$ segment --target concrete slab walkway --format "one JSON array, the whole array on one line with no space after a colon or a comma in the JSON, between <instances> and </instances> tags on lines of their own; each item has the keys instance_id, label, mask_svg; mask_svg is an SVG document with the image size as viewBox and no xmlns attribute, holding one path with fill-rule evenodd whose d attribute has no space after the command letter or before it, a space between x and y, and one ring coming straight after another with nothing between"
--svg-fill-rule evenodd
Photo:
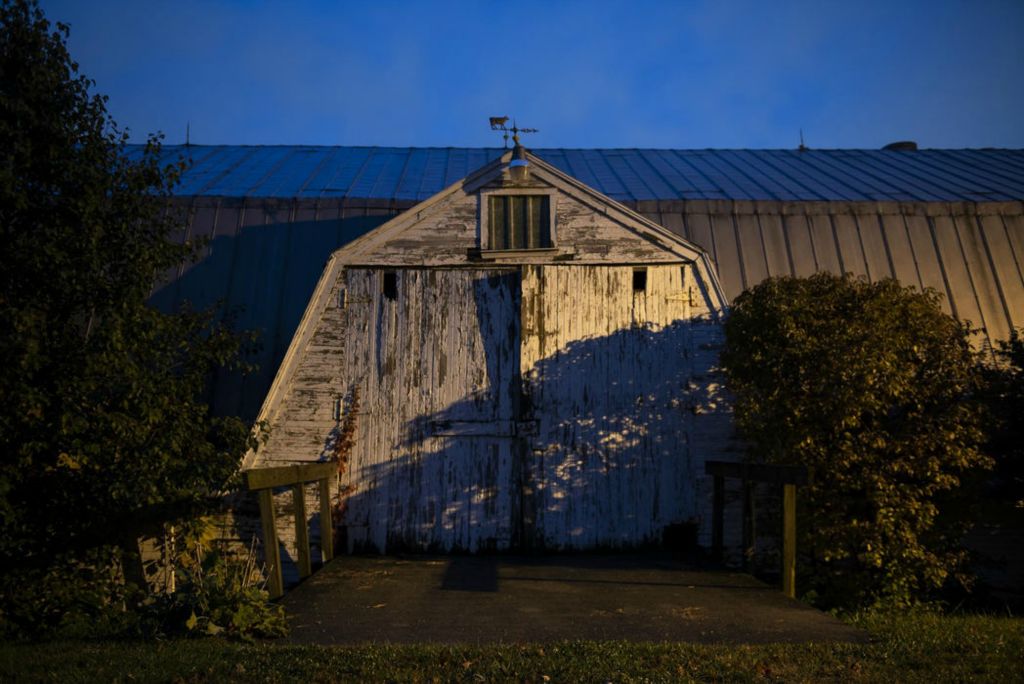
<instances>
[{"instance_id":1,"label":"concrete slab walkway","mask_svg":"<svg viewBox=\"0 0 1024 684\"><path fill-rule=\"evenodd\" d=\"M826 614L783 596L780 591L744 574L721 571L696 571L667 556L614 556L570 555L563 556L407 557L340 557L288 594L283 601L293 627L289 642L306 644L407 643L419 642L450 643L540 642L576 639L718 643L755 643L827 641L864 642L868 635Z\"/></svg>"}]
</instances>

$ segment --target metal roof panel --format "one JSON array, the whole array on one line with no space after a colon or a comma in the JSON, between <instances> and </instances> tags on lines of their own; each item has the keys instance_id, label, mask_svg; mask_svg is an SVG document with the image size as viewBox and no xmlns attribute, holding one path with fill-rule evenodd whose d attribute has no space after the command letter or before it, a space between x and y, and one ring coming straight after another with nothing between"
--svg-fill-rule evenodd
<instances>
[{"instance_id":1,"label":"metal roof panel","mask_svg":"<svg viewBox=\"0 0 1024 684\"><path fill-rule=\"evenodd\" d=\"M560 170L614 199L625 201L699 199L810 201L1012 201L1024 199L1024 150L787 150L554 149L531 150ZM316 146L167 146L162 148L161 161L167 164L182 156L192 162L174 193L179 196L265 197L341 197L364 200L405 201L425 199L503 154L500 148L320 147ZM144 146L129 146L128 153L137 159Z\"/></svg>"}]
</instances>

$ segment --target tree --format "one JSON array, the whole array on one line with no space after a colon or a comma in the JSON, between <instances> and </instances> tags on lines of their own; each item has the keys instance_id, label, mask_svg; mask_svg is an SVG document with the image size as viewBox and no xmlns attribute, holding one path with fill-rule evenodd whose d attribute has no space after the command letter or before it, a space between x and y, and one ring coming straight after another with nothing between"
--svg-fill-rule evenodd
<instances>
[{"instance_id":1,"label":"tree","mask_svg":"<svg viewBox=\"0 0 1024 684\"><path fill-rule=\"evenodd\" d=\"M872 284L847 276L817 274L808 278L772 278L737 297L726 325L726 345L721 358L735 402L736 425L753 458L772 463L806 464L814 470L814 484L801 490L801 549L808 556L810 575L803 580L825 605L848 606L907 602L961 574L965 554L957 547L962 529L939 516L943 497L957 488L963 475L990 464L977 448L982 437L979 406L974 400L980 372L968 340L968 327L940 311L938 294L931 290L917 292L891 279Z\"/></svg>"},{"instance_id":2,"label":"tree","mask_svg":"<svg viewBox=\"0 0 1024 684\"><path fill-rule=\"evenodd\" d=\"M181 165L160 166L158 138L151 137L140 157L128 155L127 136L106 112L106 98L91 93L94 83L81 74L66 50L67 25L51 26L33 1L5 0L0 5L0 359L0 558L7 602L13 581L53 567L55 555L80 560L98 549L127 548L141 532L201 511L232 478L250 437L248 427L239 419L212 417L202 398L206 381L215 367L238 363L241 341L213 311L162 314L145 304L157 276L192 255L196 246L171 237L183 227L163 216Z\"/></svg>"}]
</instances>

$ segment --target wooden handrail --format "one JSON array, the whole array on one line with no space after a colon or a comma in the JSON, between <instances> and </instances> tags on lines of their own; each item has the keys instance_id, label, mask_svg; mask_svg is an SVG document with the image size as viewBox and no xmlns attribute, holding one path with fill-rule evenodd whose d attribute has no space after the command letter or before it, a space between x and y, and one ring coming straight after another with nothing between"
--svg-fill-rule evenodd
<instances>
[{"instance_id":1,"label":"wooden handrail","mask_svg":"<svg viewBox=\"0 0 1024 684\"><path fill-rule=\"evenodd\" d=\"M811 480L811 474L806 466L739 463L718 461L706 461L705 472L713 476L712 552L716 560L720 561L722 557L724 534L724 478L729 477L743 480L743 543L745 553L753 544L755 535L753 509L753 491L750 482L764 482L783 486L783 533L782 578L783 591L789 598L795 598L796 534L796 489L798 485L807 485Z\"/></svg>"},{"instance_id":2,"label":"wooden handrail","mask_svg":"<svg viewBox=\"0 0 1024 684\"><path fill-rule=\"evenodd\" d=\"M309 532L306 520L305 485L310 482L319 482L320 516L320 543L322 560L325 564L333 558L333 527L330 495L332 478L337 477L337 464L332 462L311 463L247 470L243 474L247 489L258 492L268 578L268 587L271 598L279 598L284 592L273 498L273 488L290 486L293 494L297 553L297 564L300 578L308 577L312 572Z\"/></svg>"}]
</instances>

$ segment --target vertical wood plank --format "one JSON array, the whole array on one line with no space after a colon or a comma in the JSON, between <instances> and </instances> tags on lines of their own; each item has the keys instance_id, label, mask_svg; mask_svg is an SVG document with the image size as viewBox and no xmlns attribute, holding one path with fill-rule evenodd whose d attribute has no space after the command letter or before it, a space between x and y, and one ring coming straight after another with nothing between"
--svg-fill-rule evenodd
<instances>
[{"instance_id":1,"label":"vertical wood plank","mask_svg":"<svg viewBox=\"0 0 1024 684\"><path fill-rule=\"evenodd\" d=\"M280 555L275 523L275 516L272 489L264 489L259 491L259 500L260 514L263 534L265 562L268 575L268 590L271 598L276 599L283 595L283 582L281 570Z\"/></svg>"},{"instance_id":2,"label":"vertical wood plank","mask_svg":"<svg viewBox=\"0 0 1024 684\"><path fill-rule=\"evenodd\" d=\"M297 557L297 565L300 578L308 577L311 573L311 559L308 528L306 513L304 483L298 483L292 486L295 521L295 528Z\"/></svg>"},{"instance_id":3,"label":"vertical wood plank","mask_svg":"<svg viewBox=\"0 0 1024 684\"><path fill-rule=\"evenodd\" d=\"M791 598L795 598L796 535L796 485L786 483L783 487L783 561L782 575L783 591L785 595Z\"/></svg>"},{"instance_id":4,"label":"vertical wood plank","mask_svg":"<svg viewBox=\"0 0 1024 684\"><path fill-rule=\"evenodd\" d=\"M333 525L330 488L330 478L325 478L319 481L320 515L320 542L322 562L325 564L333 559L334 554L333 545L334 530Z\"/></svg>"},{"instance_id":5,"label":"vertical wood plank","mask_svg":"<svg viewBox=\"0 0 1024 684\"><path fill-rule=\"evenodd\" d=\"M715 475L713 479L713 507L712 530L712 549L714 560L721 563L723 550L724 524L724 477Z\"/></svg>"}]
</instances>

